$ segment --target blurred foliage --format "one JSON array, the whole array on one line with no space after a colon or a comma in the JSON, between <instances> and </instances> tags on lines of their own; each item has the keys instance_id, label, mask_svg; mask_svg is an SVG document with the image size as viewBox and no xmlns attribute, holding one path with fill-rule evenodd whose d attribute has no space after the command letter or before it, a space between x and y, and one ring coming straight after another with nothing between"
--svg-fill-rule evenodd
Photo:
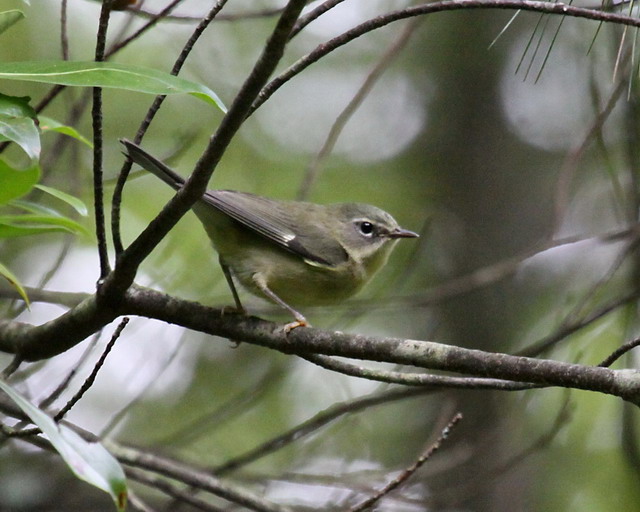
<instances>
[{"instance_id":1,"label":"blurred foliage","mask_svg":"<svg viewBox=\"0 0 640 512\"><path fill-rule=\"evenodd\" d=\"M390 210L402 225L423 233L418 246L399 245L382 274L359 296L345 306L304 311L314 326L438 341L512 354L558 331L570 320L585 318L635 289L638 256L633 246L622 259L628 240L604 241L594 237L636 224L638 211L638 116L636 87L626 87L630 64L613 75L623 28L603 25L589 52L598 23L568 18L555 36L558 18L541 18L549 27L541 32L538 14L522 12L490 48L513 13L494 10L442 13L426 17L349 122L309 194L316 202L363 201ZM411 464L457 409L466 416L450 441L400 490L383 500L378 510L394 512L433 510L632 511L638 501L637 412L610 397L580 392L569 393L568 421L560 421L566 396L556 389L515 393L441 391L344 415L284 449L227 475L273 501L311 509L343 510ZM246 344L234 344L144 319L133 319L92 386L67 419L97 434L108 425L111 438L205 467L223 464L334 405L390 387L325 371L305 361ZM285 85L248 119L215 171L210 187L247 191L278 198L295 198L309 166L338 116L403 27L396 22L334 52ZM136 282L211 305L232 303L213 251L194 215L187 215L144 264ZM0 509L14 511L73 509L111 510L93 489L68 478L61 463L49 464L19 441L8 441L0 452ZM50 234L1 241L2 260L24 284L59 291L93 291L98 272L93 240ZM258 54L276 18L264 16L214 23L198 43L180 76L205 85L229 105ZM143 146L187 176L223 114L188 96L168 97L144 140ZM6 9L21 8L26 17L2 35L1 61L60 59L59 2L6 2ZM540 356L595 365L625 340L639 336L636 303L632 302L552 346ZM43 183L91 204L91 151L79 140L52 133L42 138L41 162ZM132 138L152 99L144 94L104 89L105 174L111 185L123 161L117 138ZM289 46L282 69L323 42L362 21L409 2L349 1L309 25ZM114 62L168 71L196 21L166 20L114 56ZM122 231L125 244L134 239L173 194L164 184L146 176L130 180L124 192ZM586 239L525 257L515 269L492 282L441 301L426 300L440 286L480 268L527 252L542 241L580 235ZM35 403L47 396L80 358L86 344L17 372ZM91 61L100 2L79 1L69 3L69 53L74 61ZM43 113L86 137L91 133L87 90L67 89ZM60 314L60 307L37 302L28 313L9 301L2 301L2 317L39 324ZM43 99L49 85L0 80L0 94ZM109 41L140 26L145 18L114 12ZM89 372L106 340L100 341L56 405L61 407ZM232 2L222 13L240 13L280 6L273 1ZM212 2L184 0L175 13L200 17ZM282 320L281 313L257 299L247 298L249 311ZM163 502L157 493L134 487L154 507ZM11 144L2 157L21 159L20 149ZM72 217L91 231L91 218ZM621 51L631 52L632 31ZM144 2L144 8L159 10L158 2ZM43 201L37 188L27 199ZM622 364L636 366L631 355Z\"/></svg>"}]
</instances>

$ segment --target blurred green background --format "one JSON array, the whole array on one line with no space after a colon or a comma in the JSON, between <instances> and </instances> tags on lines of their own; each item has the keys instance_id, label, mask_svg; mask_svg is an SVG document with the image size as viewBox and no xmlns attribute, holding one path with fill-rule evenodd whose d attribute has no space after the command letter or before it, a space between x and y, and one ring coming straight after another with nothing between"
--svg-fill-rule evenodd
<instances>
[{"instance_id":1,"label":"blurred green background","mask_svg":"<svg viewBox=\"0 0 640 512\"><path fill-rule=\"evenodd\" d=\"M489 46L513 15L512 11L478 10L425 16L345 128L308 194L316 202L358 201L372 203L392 213L403 226L423 233L419 241L399 244L387 267L355 300L340 307L303 311L315 327L436 341L485 350L514 353L605 307L635 289L638 261L624 239L609 244L593 238L635 224L638 210L637 105L636 70L625 64L613 73L621 37L626 36L622 52L630 52L637 32L610 25L599 28L596 22L566 18L554 39L561 18L522 12L493 46ZM413 462L457 409L466 417L447 444L403 488L381 501L377 511L636 511L638 500L637 412L612 397L550 389L515 393L447 390L350 413L285 448L225 476L274 501L307 510L344 510ZM205 467L220 465L333 405L393 387L332 373L300 359L246 344L240 346L155 321L133 319L89 392L67 418L95 433ZM406 20L369 34L332 53L286 84L244 124L214 174L210 187L242 190L283 199L295 198L333 123L388 48L406 28ZM109 510L109 499L74 478L58 460L13 440L0 450L0 510ZM136 282L209 305L231 304L231 298L208 241L195 216L188 214L144 264ZM275 23L274 16L214 22L192 53L182 75L208 85L229 105ZM14 240L1 246L3 259L26 285L36 286L54 268L47 290L92 292L99 273L94 240L49 236ZM186 176L223 115L190 96L168 97L142 145ZM4 61L59 59L59 2L2 1L2 7L19 6L28 16L2 36L0 55ZM632 301L562 340L539 356L594 365L625 341L638 335L637 307ZM400 1L352 0L313 23L291 42L280 70L326 40L375 15L410 4ZM131 138L153 98L140 94L105 89L105 175L113 181L123 161L117 138ZM196 22L164 21L113 58L117 61L168 70ZM91 201L91 153L70 140L59 158L47 159L61 139L48 134L43 151L44 182ZM126 186L122 225L125 243L132 241L171 196L169 188L151 177L139 177ZM74 60L92 60L100 4L88 0L69 3L70 56ZM88 341L66 353L22 371L24 389L36 402L57 385L87 347ZM454 279L511 258L517 263L486 286L465 286L454 296L437 292ZM63 122L86 91L68 89L44 113ZM40 99L49 88L31 83L0 81L0 92ZM39 324L60 314L61 307L37 303L18 319ZM111 334L109 326L59 405L79 386ZM222 13L239 13L280 6L273 1L232 2ZM266 303L243 294L250 311L277 320L287 319ZM143 19L115 12L109 35L141 25ZM211 1L185 0L175 12L199 17L210 8ZM578 235L585 240L535 253L538 243ZM597 119L621 80L624 88L604 122ZM141 497L160 507L162 497L135 486ZM86 112L73 125L89 136L90 120ZM145 7L156 12L166 3L147 1ZM19 151L12 147L4 155L19 160ZM15 311L7 302L3 317Z\"/></svg>"}]
</instances>

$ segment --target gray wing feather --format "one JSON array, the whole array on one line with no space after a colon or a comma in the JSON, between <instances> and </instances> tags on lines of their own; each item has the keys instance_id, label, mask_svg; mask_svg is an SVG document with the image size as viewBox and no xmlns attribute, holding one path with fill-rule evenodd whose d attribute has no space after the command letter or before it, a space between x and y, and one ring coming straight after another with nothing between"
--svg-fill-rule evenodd
<instances>
[{"instance_id":1,"label":"gray wing feather","mask_svg":"<svg viewBox=\"0 0 640 512\"><path fill-rule=\"evenodd\" d=\"M262 236L268 240L314 264L329 267L333 267L347 261L349 257L342 245L317 225L310 224L308 220L314 214L308 210L319 207L308 202L303 209L299 207L294 210L285 208L286 202L277 201L247 193L227 190L207 191L202 199L203 202L226 214L231 218ZM176 190L183 186L185 180L165 164L134 143L125 139L120 140L133 161L155 175ZM300 217L305 214L304 220Z\"/></svg>"},{"instance_id":2,"label":"gray wing feather","mask_svg":"<svg viewBox=\"0 0 640 512\"><path fill-rule=\"evenodd\" d=\"M329 267L335 266L348 260L348 255L341 244L316 225L309 225L308 219L302 222L299 216L286 209L287 202L277 201L247 193L225 190L209 191L203 196L203 200L242 224L258 233L269 240L313 263ZM308 217L314 214L307 209L317 206L312 204L308 204L304 211Z\"/></svg>"}]
</instances>

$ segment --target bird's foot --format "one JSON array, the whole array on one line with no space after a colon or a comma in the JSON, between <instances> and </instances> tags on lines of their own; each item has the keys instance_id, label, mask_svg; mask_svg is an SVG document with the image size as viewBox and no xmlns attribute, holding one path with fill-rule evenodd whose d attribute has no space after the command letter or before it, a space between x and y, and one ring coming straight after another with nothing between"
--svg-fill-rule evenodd
<instances>
[{"instance_id":1,"label":"bird's foot","mask_svg":"<svg viewBox=\"0 0 640 512\"><path fill-rule=\"evenodd\" d=\"M307 320L303 318L301 319L297 319L296 321L286 324L283 328L285 335L289 334L293 329L300 327L311 327L311 325L306 321Z\"/></svg>"}]
</instances>

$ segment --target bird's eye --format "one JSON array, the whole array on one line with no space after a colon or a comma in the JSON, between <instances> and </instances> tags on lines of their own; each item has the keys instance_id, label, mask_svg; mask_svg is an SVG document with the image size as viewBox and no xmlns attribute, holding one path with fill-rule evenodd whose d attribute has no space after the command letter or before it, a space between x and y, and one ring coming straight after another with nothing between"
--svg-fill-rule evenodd
<instances>
[{"instance_id":1,"label":"bird's eye","mask_svg":"<svg viewBox=\"0 0 640 512\"><path fill-rule=\"evenodd\" d=\"M364 235L365 236L370 237L373 235L374 231L374 225L370 222L366 221L362 221L358 223L358 227L360 231L360 233Z\"/></svg>"}]
</instances>

